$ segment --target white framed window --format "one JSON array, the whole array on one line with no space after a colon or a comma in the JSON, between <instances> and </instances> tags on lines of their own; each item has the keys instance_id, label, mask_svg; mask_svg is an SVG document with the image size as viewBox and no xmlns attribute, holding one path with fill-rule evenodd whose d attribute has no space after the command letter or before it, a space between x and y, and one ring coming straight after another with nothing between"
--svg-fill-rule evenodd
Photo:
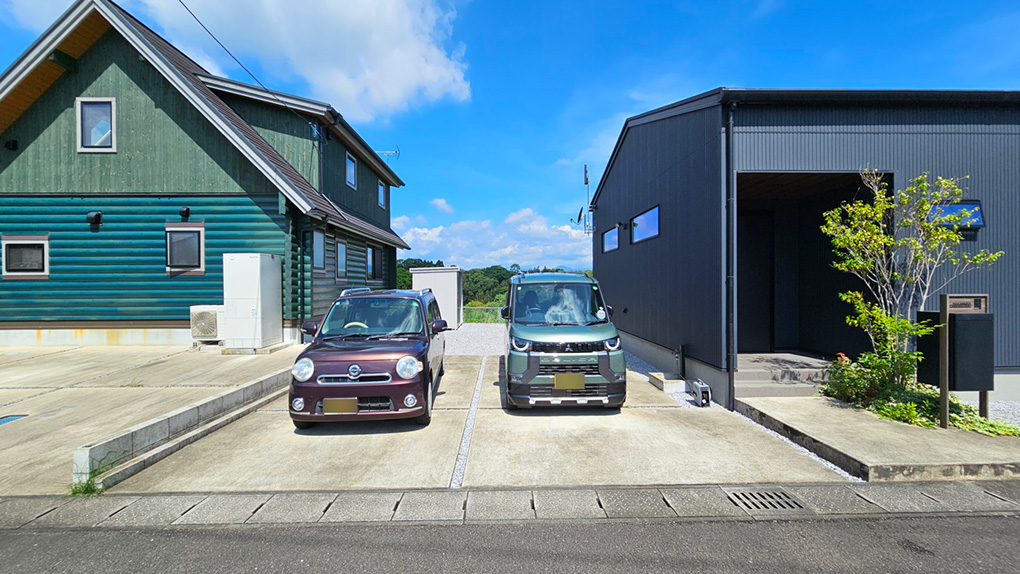
<instances>
[{"instance_id":1,"label":"white framed window","mask_svg":"<svg viewBox=\"0 0 1020 574\"><path fill-rule=\"evenodd\" d=\"M325 270L325 233L321 230L317 229L313 231L312 257L314 270Z\"/></svg>"},{"instance_id":2,"label":"white framed window","mask_svg":"<svg viewBox=\"0 0 1020 574\"><path fill-rule=\"evenodd\" d=\"M602 234L602 251L605 253L615 250L619 247L619 230L618 226L615 226Z\"/></svg>"},{"instance_id":3,"label":"white framed window","mask_svg":"<svg viewBox=\"0 0 1020 574\"><path fill-rule=\"evenodd\" d=\"M116 98L90 98L82 97L75 100L77 149L78 153L116 153Z\"/></svg>"},{"instance_id":4,"label":"white framed window","mask_svg":"<svg viewBox=\"0 0 1020 574\"><path fill-rule=\"evenodd\" d=\"M0 250L2 261L2 279L36 280L49 278L49 260L50 256L49 237L45 235L2 235L0 239Z\"/></svg>"},{"instance_id":5,"label":"white framed window","mask_svg":"<svg viewBox=\"0 0 1020 574\"><path fill-rule=\"evenodd\" d=\"M357 162L355 157L348 152L346 155L346 181L347 185L356 190L357 188Z\"/></svg>"},{"instance_id":6,"label":"white framed window","mask_svg":"<svg viewBox=\"0 0 1020 574\"><path fill-rule=\"evenodd\" d=\"M339 279L346 278L347 274L347 244L341 241L337 241L335 254L336 262L336 277Z\"/></svg>"},{"instance_id":7,"label":"white framed window","mask_svg":"<svg viewBox=\"0 0 1020 574\"><path fill-rule=\"evenodd\" d=\"M378 203L381 208L386 208L387 204L387 200L386 196L387 186L382 180L378 180Z\"/></svg>"},{"instance_id":8,"label":"white framed window","mask_svg":"<svg viewBox=\"0 0 1020 574\"><path fill-rule=\"evenodd\" d=\"M651 239L659 235L659 225L658 206L656 206L630 220L631 234L631 244L637 243Z\"/></svg>"},{"instance_id":9,"label":"white framed window","mask_svg":"<svg viewBox=\"0 0 1020 574\"><path fill-rule=\"evenodd\" d=\"M166 271L168 275L205 275L205 229L203 223L182 222L178 223L167 222L165 226L166 246Z\"/></svg>"}]
</instances>

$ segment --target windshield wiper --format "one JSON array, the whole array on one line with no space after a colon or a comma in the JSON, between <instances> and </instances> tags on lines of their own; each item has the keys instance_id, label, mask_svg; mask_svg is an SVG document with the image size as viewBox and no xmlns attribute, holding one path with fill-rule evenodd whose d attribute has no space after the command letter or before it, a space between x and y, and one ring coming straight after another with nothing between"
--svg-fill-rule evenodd
<instances>
[{"instance_id":1,"label":"windshield wiper","mask_svg":"<svg viewBox=\"0 0 1020 574\"><path fill-rule=\"evenodd\" d=\"M322 338L321 340L326 341L339 339L354 338L370 337L371 335L367 333L353 333L355 334L333 335L327 336Z\"/></svg>"},{"instance_id":2,"label":"windshield wiper","mask_svg":"<svg viewBox=\"0 0 1020 574\"><path fill-rule=\"evenodd\" d=\"M594 324L607 322L605 319L601 320L597 319L597 320L587 322L582 324L582 326L589 326Z\"/></svg>"},{"instance_id":3,"label":"windshield wiper","mask_svg":"<svg viewBox=\"0 0 1020 574\"><path fill-rule=\"evenodd\" d=\"M372 335L368 338L372 339L393 338L405 337L410 336L418 336L422 334L419 330L414 332L402 332Z\"/></svg>"}]
</instances>

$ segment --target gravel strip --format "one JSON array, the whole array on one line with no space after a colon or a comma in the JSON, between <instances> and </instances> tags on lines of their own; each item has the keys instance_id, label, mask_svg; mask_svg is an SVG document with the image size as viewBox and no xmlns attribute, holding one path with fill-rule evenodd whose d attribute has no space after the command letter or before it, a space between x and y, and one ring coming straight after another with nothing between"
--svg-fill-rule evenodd
<instances>
[{"instance_id":1,"label":"gravel strip","mask_svg":"<svg viewBox=\"0 0 1020 574\"><path fill-rule=\"evenodd\" d=\"M991 401L989 404L989 418L1017 426L1020 426L1020 401ZM978 403L969 401L966 403L977 407Z\"/></svg>"},{"instance_id":2,"label":"gravel strip","mask_svg":"<svg viewBox=\"0 0 1020 574\"><path fill-rule=\"evenodd\" d=\"M466 421L463 436L450 486L451 489L459 489L463 486L463 481L466 469L466 464L468 455L482 387L484 379L487 359L487 357L483 355L480 367L475 389L470 408Z\"/></svg>"},{"instance_id":3,"label":"gravel strip","mask_svg":"<svg viewBox=\"0 0 1020 574\"><path fill-rule=\"evenodd\" d=\"M464 323L458 329L446 332L446 355L501 355L505 353L506 326L502 323L491 324L475 323Z\"/></svg>"}]
</instances>

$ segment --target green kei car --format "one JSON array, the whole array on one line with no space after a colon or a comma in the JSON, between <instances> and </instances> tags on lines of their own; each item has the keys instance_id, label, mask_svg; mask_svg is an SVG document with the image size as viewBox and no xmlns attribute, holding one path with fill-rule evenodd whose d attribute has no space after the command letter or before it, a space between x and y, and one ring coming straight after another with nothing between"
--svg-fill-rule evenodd
<instances>
[{"instance_id":1,"label":"green kei car","mask_svg":"<svg viewBox=\"0 0 1020 574\"><path fill-rule=\"evenodd\" d=\"M509 410L539 406L596 406L619 410L626 398L626 363L619 334L610 320L613 309L605 304L598 282L588 276L558 273L527 273L511 278L506 304L501 313L507 325L505 386L502 390L503 407Z\"/></svg>"}]
</instances>

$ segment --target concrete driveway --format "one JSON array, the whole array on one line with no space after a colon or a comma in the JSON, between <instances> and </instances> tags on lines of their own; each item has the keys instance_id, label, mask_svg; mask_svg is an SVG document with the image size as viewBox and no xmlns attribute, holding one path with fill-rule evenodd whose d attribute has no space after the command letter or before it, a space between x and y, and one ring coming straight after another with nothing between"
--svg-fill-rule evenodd
<instances>
[{"instance_id":1,"label":"concrete driveway","mask_svg":"<svg viewBox=\"0 0 1020 574\"><path fill-rule=\"evenodd\" d=\"M72 455L77 447L223 391L225 387L239 385L291 365L301 346L289 347L270 355L230 356L193 351L190 347L138 347L0 348L0 417L25 415L19 419L0 425L0 494L66 494L71 481Z\"/></svg>"},{"instance_id":2,"label":"concrete driveway","mask_svg":"<svg viewBox=\"0 0 1020 574\"><path fill-rule=\"evenodd\" d=\"M423 428L409 421L321 424L307 431L294 430L283 398L185 448L111 489L116 493L416 489L462 487L514 488L552 486L711 484L728 483L812 483L846 480L840 475L743 418L722 409L698 409L678 404L635 374L628 380L628 403L620 412L566 409L505 412L499 407L500 356L447 356L446 375L441 379L431 426Z\"/></svg>"}]
</instances>

